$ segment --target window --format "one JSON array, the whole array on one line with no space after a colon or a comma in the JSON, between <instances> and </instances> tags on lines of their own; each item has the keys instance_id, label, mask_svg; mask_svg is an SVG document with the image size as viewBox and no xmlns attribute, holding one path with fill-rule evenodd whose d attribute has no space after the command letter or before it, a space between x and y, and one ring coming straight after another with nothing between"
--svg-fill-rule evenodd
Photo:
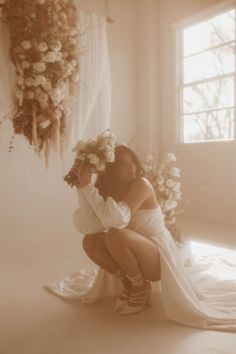
<instances>
[{"instance_id":1,"label":"window","mask_svg":"<svg viewBox=\"0 0 236 354\"><path fill-rule=\"evenodd\" d=\"M180 66L179 71L180 92L181 140L182 143L196 143L218 141L231 141L235 139L235 80L236 76L235 69L235 8L231 9L217 15L209 18L203 22L190 26L182 28L179 32L179 54L180 52L179 62Z\"/></svg>"}]
</instances>

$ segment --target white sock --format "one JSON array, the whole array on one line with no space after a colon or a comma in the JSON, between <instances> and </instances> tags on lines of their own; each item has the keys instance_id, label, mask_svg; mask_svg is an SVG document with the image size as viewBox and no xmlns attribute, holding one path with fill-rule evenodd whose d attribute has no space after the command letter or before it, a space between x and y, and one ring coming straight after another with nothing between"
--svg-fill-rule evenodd
<instances>
[{"instance_id":1,"label":"white sock","mask_svg":"<svg viewBox=\"0 0 236 354\"><path fill-rule=\"evenodd\" d=\"M137 287L143 285L145 283L145 279L141 273L135 276L132 276L132 277L128 275L127 276L130 280L132 282L133 286Z\"/></svg>"}]
</instances>

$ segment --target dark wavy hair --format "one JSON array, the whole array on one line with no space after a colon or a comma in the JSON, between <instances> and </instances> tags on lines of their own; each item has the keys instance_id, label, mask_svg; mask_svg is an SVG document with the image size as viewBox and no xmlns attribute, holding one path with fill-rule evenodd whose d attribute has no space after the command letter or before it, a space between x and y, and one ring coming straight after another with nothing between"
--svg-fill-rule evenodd
<instances>
[{"instance_id":1,"label":"dark wavy hair","mask_svg":"<svg viewBox=\"0 0 236 354\"><path fill-rule=\"evenodd\" d=\"M129 153L133 158L136 165L136 174L137 174L136 178L141 177L139 176L144 176L145 172L137 155L132 149L125 145L120 144L115 147L115 161L112 163L108 163L104 172L98 175L95 185L98 189L101 196L105 199L109 196L118 201L120 195L126 193L133 181L127 184L125 189L117 177L118 162L117 161L120 154L124 152Z\"/></svg>"}]
</instances>

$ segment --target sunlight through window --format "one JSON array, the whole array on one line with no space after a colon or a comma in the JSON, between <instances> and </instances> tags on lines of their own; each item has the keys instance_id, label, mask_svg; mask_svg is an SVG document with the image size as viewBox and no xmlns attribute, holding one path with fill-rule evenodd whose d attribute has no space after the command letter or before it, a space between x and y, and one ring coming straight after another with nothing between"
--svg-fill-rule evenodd
<instances>
[{"instance_id":1,"label":"sunlight through window","mask_svg":"<svg viewBox=\"0 0 236 354\"><path fill-rule=\"evenodd\" d=\"M236 266L236 250L229 249L222 247L216 246L194 241L190 241L190 250L193 256L197 259L197 263L203 266L206 265L206 271L214 277L225 281L228 280L236 280L236 274L235 270Z\"/></svg>"},{"instance_id":2,"label":"sunlight through window","mask_svg":"<svg viewBox=\"0 0 236 354\"><path fill-rule=\"evenodd\" d=\"M234 139L235 122L235 8L222 14L211 18L199 24L183 29L181 34L182 38L181 61L181 101L182 133L184 143L219 141L228 141Z\"/></svg>"}]
</instances>

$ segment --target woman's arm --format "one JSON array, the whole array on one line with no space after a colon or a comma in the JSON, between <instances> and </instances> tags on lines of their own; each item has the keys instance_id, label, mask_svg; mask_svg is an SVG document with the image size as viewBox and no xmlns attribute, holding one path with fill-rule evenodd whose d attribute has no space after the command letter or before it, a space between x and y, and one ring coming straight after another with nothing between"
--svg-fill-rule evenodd
<instances>
[{"instance_id":1,"label":"woman's arm","mask_svg":"<svg viewBox=\"0 0 236 354\"><path fill-rule=\"evenodd\" d=\"M111 228L111 227L120 229L126 227L130 220L131 216L131 212L129 206L125 202L121 201L122 202L116 202L112 197L108 197L106 201L103 198L99 193L98 189L94 185L91 181L90 183L80 189L80 191L84 197L85 197L104 227L107 228Z\"/></svg>"},{"instance_id":2,"label":"woman's arm","mask_svg":"<svg viewBox=\"0 0 236 354\"><path fill-rule=\"evenodd\" d=\"M126 227L131 219L131 215L135 213L136 211L150 195L151 191L150 186L148 182L145 178L140 177L136 180L135 180L125 198L121 202L116 202L112 197L108 197L106 201L103 198L99 193L98 189L90 182L81 188L80 189L81 192L87 200L102 223L106 227L110 228L111 227L120 229Z\"/></svg>"},{"instance_id":3,"label":"woman's arm","mask_svg":"<svg viewBox=\"0 0 236 354\"><path fill-rule=\"evenodd\" d=\"M76 229L82 234L95 234L97 233L106 231L100 220L95 213L93 209L81 192L78 188L77 192L79 205L79 208L74 211L73 216L73 222Z\"/></svg>"},{"instance_id":4,"label":"woman's arm","mask_svg":"<svg viewBox=\"0 0 236 354\"><path fill-rule=\"evenodd\" d=\"M111 227L116 228L123 228L127 226L131 218L131 214L135 213L136 211L151 194L151 190L149 182L145 178L141 177L137 178L133 183L128 193L124 199L120 202L116 202L112 197L108 197L106 201L103 198L99 193L98 189L94 185L91 181L91 176L92 174L88 166L83 166L80 172L80 183L78 187L83 196L84 196L94 211L97 216L100 220L104 227L109 228Z\"/></svg>"}]
</instances>

